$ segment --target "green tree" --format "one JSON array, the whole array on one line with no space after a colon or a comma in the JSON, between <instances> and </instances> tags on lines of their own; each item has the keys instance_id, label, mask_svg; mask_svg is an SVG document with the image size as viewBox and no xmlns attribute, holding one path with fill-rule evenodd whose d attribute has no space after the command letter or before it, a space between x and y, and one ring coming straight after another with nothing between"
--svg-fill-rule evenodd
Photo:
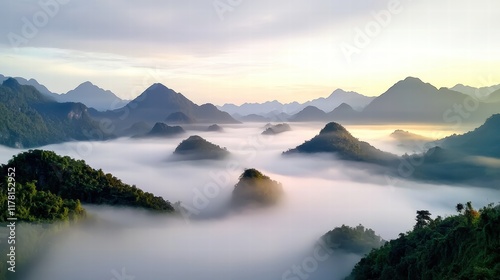
<instances>
[{"instance_id":1,"label":"green tree","mask_svg":"<svg viewBox=\"0 0 500 280\"><path fill-rule=\"evenodd\" d=\"M420 229L426 226L432 221L431 214L428 210L420 210L415 213L417 213L416 220L417 222L414 228L416 229Z\"/></svg>"}]
</instances>

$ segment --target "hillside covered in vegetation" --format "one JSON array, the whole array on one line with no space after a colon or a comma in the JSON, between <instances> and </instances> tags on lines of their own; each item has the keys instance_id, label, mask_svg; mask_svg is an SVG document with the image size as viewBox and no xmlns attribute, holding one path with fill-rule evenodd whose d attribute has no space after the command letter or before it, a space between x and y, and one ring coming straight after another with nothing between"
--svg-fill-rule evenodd
<instances>
[{"instance_id":1,"label":"hillside covered in vegetation","mask_svg":"<svg viewBox=\"0 0 500 280\"><path fill-rule=\"evenodd\" d=\"M7 190L9 182L14 178L16 190L16 213L19 220L32 221L44 221L63 220L84 213L80 203L115 205L122 206L139 207L161 212L173 212L174 210L170 202L138 188L124 183L110 174L106 174L101 170L96 170L87 165L83 160L76 160L66 156L60 156L51 151L31 150L17 155L6 164L0 167L0 186L3 191L0 194L0 222L5 221L7 213Z\"/></svg>"},{"instance_id":2,"label":"hillside covered in vegetation","mask_svg":"<svg viewBox=\"0 0 500 280\"><path fill-rule=\"evenodd\" d=\"M235 207L242 207L251 205L264 206L271 206L277 203L284 195L282 184L263 174L259 170L253 169L247 169L240 175L238 184L236 184L232 194L232 202Z\"/></svg>"},{"instance_id":3,"label":"hillside covered in vegetation","mask_svg":"<svg viewBox=\"0 0 500 280\"><path fill-rule=\"evenodd\" d=\"M430 212L425 210L417 211L416 225L412 231L400 234L399 238L390 241L380 248L372 251L356 265L352 273L347 279L388 279L392 280L401 279L448 279L452 280L463 279L481 280L494 279L500 279L500 208L490 205L478 211L473 208L470 202L465 205L459 203L456 208L458 215L444 218L439 216L432 220Z\"/></svg>"},{"instance_id":4,"label":"hillside covered in vegetation","mask_svg":"<svg viewBox=\"0 0 500 280\"><path fill-rule=\"evenodd\" d=\"M345 252L358 254L362 255L370 252L372 249L381 247L385 242L382 238L375 233L372 229L366 228L361 224L355 227L351 227L344 225L333 229L321 237L321 239L327 246L333 250L341 250Z\"/></svg>"}]
</instances>

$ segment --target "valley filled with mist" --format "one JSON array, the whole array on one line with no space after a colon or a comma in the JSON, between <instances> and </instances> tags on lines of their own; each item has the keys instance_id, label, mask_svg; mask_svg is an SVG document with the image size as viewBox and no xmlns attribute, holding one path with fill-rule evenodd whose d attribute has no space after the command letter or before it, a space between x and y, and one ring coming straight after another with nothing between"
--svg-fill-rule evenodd
<instances>
[{"instance_id":1,"label":"valley filled with mist","mask_svg":"<svg viewBox=\"0 0 500 280\"><path fill-rule=\"evenodd\" d=\"M262 135L265 128L263 123L221 125L224 131L212 132L202 131L196 126L183 126L187 133L172 137L157 139L138 139L125 137L113 140L93 142L69 142L41 147L61 155L83 160L92 167L112 174L124 182L160 196L177 205L179 215L165 216L138 209L83 204L87 212L86 221L66 229L47 245L23 272L23 279L111 279L117 275L127 275L142 279L344 279L363 255L340 251L332 252L318 244L321 236L336 227L343 225L356 226L360 224L372 229L385 240L397 238L398 234L412 229L416 210L427 209L434 215L450 216L458 202L471 201L479 207L500 201L499 189L429 183L401 178L397 178L371 164L337 159L334 154L303 154L287 156L281 154L317 135L324 123L292 123L290 131L274 135ZM432 139L439 139L452 134L465 132L468 128L464 127L457 131L434 125L397 125L346 125L353 136L378 148L399 155L424 152L429 148L417 141L410 145L403 145L390 134L397 129L404 129ZM254 168L282 184L284 197L272 207L236 209L231 207L231 195L241 173L247 168ZM219 160L183 160L173 156L174 149L190 135L197 135L226 149L231 155ZM0 146L0 162L6 162L21 151Z\"/></svg>"}]
</instances>

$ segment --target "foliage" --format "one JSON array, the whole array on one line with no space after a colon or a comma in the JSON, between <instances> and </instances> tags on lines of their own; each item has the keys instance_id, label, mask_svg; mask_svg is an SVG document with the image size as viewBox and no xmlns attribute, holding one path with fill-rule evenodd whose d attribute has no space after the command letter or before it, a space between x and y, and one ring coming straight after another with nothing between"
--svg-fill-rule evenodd
<instances>
[{"instance_id":1,"label":"foliage","mask_svg":"<svg viewBox=\"0 0 500 280\"><path fill-rule=\"evenodd\" d=\"M403 234L398 238L387 243L380 248L371 252L357 264L348 279L454 279L499 279L500 271L500 210L490 205L478 211L473 209L469 202L464 213L444 218L438 217L422 227L415 227L413 231Z\"/></svg>"},{"instance_id":2,"label":"foliage","mask_svg":"<svg viewBox=\"0 0 500 280\"><path fill-rule=\"evenodd\" d=\"M31 196L49 200L60 203L57 198L70 201L79 201L83 203L117 205L138 207L165 212L173 212L173 206L162 198L137 188L123 183L118 179L110 174L106 174L101 170L96 170L87 165L83 160L76 160L66 156L62 157L51 151L31 150L14 156L7 165L2 165L0 177L4 183L9 167L15 168L15 177L17 184L30 187L31 193L36 185L36 193ZM22 199L21 195L18 199Z\"/></svg>"},{"instance_id":3,"label":"foliage","mask_svg":"<svg viewBox=\"0 0 500 280\"><path fill-rule=\"evenodd\" d=\"M102 132L97 124L87 115L87 109L83 104L77 103L58 103L46 98L32 86L19 85L14 79L8 78L0 87L0 144L12 147L32 147L72 140L81 140L106 139L111 136Z\"/></svg>"},{"instance_id":4,"label":"foliage","mask_svg":"<svg viewBox=\"0 0 500 280\"><path fill-rule=\"evenodd\" d=\"M239 182L236 184L232 194L232 201L234 206L244 206L250 204L255 204L263 206L268 206L276 204L280 200L283 195L283 189L281 183L273 180L256 169L247 169L239 176Z\"/></svg>"},{"instance_id":5,"label":"foliage","mask_svg":"<svg viewBox=\"0 0 500 280\"><path fill-rule=\"evenodd\" d=\"M342 250L348 252L359 254L365 254L371 251L372 249L381 247L385 242L380 236L376 235L372 229L366 228L361 224L355 227L351 227L343 225L332 230L323 235L321 239L326 245L335 250Z\"/></svg>"},{"instance_id":6,"label":"foliage","mask_svg":"<svg viewBox=\"0 0 500 280\"><path fill-rule=\"evenodd\" d=\"M28 182L24 184L18 183L15 184L15 216L18 221L41 222L50 222L60 220L73 220L85 214L85 212L79 200L68 199L64 199L59 196L54 194L49 191L40 191L36 189L35 182ZM7 193L6 188L8 181L4 179L4 183L0 184L2 192L0 195L0 222L5 222L9 216L8 215Z\"/></svg>"}]
</instances>

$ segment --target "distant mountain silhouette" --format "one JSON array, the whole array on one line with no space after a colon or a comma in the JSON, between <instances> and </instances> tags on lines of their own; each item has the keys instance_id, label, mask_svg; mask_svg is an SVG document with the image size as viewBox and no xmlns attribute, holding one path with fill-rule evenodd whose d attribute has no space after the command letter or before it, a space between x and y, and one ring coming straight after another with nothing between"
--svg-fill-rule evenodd
<instances>
[{"instance_id":1,"label":"distant mountain silhouette","mask_svg":"<svg viewBox=\"0 0 500 280\"><path fill-rule=\"evenodd\" d=\"M378 150L369 144L365 142L360 141L352 136L342 125L334 122L329 122L320 132L320 133L310 140L284 153L285 155L290 154L303 153L307 154L322 153L329 153L333 154L339 158L345 160L357 161L370 163L385 164L393 163L397 158L395 155Z\"/></svg>"},{"instance_id":2,"label":"distant mountain silhouette","mask_svg":"<svg viewBox=\"0 0 500 280\"><path fill-rule=\"evenodd\" d=\"M351 106L346 103L342 103L336 108L327 114L329 120L337 121L344 120L355 120L360 117L360 113L352 108Z\"/></svg>"},{"instance_id":3,"label":"distant mountain silhouette","mask_svg":"<svg viewBox=\"0 0 500 280\"><path fill-rule=\"evenodd\" d=\"M165 122L168 124L189 124L194 123L197 121L192 118L181 112L177 112L170 114L165 120Z\"/></svg>"},{"instance_id":4,"label":"distant mountain silhouette","mask_svg":"<svg viewBox=\"0 0 500 280\"><path fill-rule=\"evenodd\" d=\"M408 148L421 150L422 147L427 146L426 144L436 140L431 138L420 135L406 131L402 130L395 130L394 132L390 134L391 138L397 141L399 146Z\"/></svg>"},{"instance_id":5,"label":"distant mountain silhouette","mask_svg":"<svg viewBox=\"0 0 500 280\"><path fill-rule=\"evenodd\" d=\"M336 89L331 95L326 98L320 98L304 103L303 106L313 106L325 112L330 112L343 104L349 105L351 108L355 108L361 110L373 101L375 97L368 97L358 93L350 91L348 92L341 89Z\"/></svg>"},{"instance_id":6,"label":"distant mountain silhouette","mask_svg":"<svg viewBox=\"0 0 500 280\"><path fill-rule=\"evenodd\" d=\"M113 120L119 128L125 128L136 122L143 121L150 123L163 122L167 117L173 113L180 112L199 123L239 123L227 113L219 111L214 105L206 104L199 106L188 99L185 96L170 89L158 83L151 86L147 89L139 96L130 102L124 107L119 109L103 113L93 112L93 115L97 118L104 118Z\"/></svg>"},{"instance_id":7,"label":"distant mountain silhouette","mask_svg":"<svg viewBox=\"0 0 500 280\"><path fill-rule=\"evenodd\" d=\"M328 114L314 106L308 106L296 114L290 117L290 121L297 122L302 122L321 121L328 121L329 117L328 118Z\"/></svg>"},{"instance_id":8,"label":"distant mountain silhouette","mask_svg":"<svg viewBox=\"0 0 500 280\"><path fill-rule=\"evenodd\" d=\"M57 99L57 101L62 102L79 102L84 104L88 107L101 111L111 110L123 107L127 102L121 99L109 90L105 90L87 81L81 84L74 89L69 91L65 94L61 94Z\"/></svg>"},{"instance_id":9,"label":"distant mountain silhouette","mask_svg":"<svg viewBox=\"0 0 500 280\"><path fill-rule=\"evenodd\" d=\"M236 115L235 117L240 121L245 122L267 122L271 121L271 119L264 116L259 115L255 114L249 114L251 115L241 116Z\"/></svg>"},{"instance_id":10,"label":"distant mountain silhouette","mask_svg":"<svg viewBox=\"0 0 500 280\"><path fill-rule=\"evenodd\" d=\"M229 156L229 152L225 149L208 141L197 135L193 135L186 139L181 142L175 149L174 154L179 156L183 159L192 160L203 160L207 159L216 160L222 159Z\"/></svg>"},{"instance_id":11,"label":"distant mountain silhouette","mask_svg":"<svg viewBox=\"0 0 500 280\"><path fill-rule=\"evenodd\" d=\"M31 86L21 85L16 79L7 78L0 87L0 144L6 145L12 147L24 148L33 147L73 140L104 140L113 136L107 132L102 131L97 123L89 117L86 106L80 103L58 103L40 93L35 87Z\"/></svg>"},{"instance_id":12,"label":"distant mountain silhouette","mask_svg":"<svg viewBox=\"0 0 500 280\"><path fill-rule=\"evenodd\" d=\"M361 118L364 121L379 122L410 122L443 123L460 124L464 122L482 122L492 114L499 112L500 103L493 104L476 101L467 95L445 88L438 89L430 84L422 82L419 78L408 77L404 80L397 83L383 94L376 98L362 111Z\"/></svg>"},{"instance_id":13,"label":"distant mountain silhouette","mask_svg":"<svg viewBox=\"0 0 500 280\"><path fill-rule=\"evenodd\" d=\"M57 99L59 95L48 90L44 85L40 84L37 80L33 79L28 80L24 78L20 77L14 77L18 82L19 84L24 85L29 85L35 87L43 96L47 97L52 100L57 101ZM0 83L3 83L8 77L1 75L0 76Z\"/></svg>"},{"instance_id":14,"label":"distant mountain silhouette","mask_svg":"<svg viewBox=\"0 0 500 280\"><path fill-rule=\"evenodd\" d=\"M288 131L292 130L291 129L290 125L283 123L284 124L280 124L274 125L266 126L266 129L261 133L264 135L274 135L282 133Z\"/></svg>"},{"instance_id":15,"label":"distant mountain silhouette","mask_svg":"<svg viewBox=\"0 0 500 280\"><path fill-rule=\"evenodd\" d=\"M218 108L231 114L248 115L254 114L269 117L268 114L274 111L274 115L281 113L289 115L295 114L309 106L313 106L325 112L330 112L339 106L343 103L349 104L352 107L360 110L369 104L375 97L368 97L355 92L347 92L341 89L337 89L325 99L324 97L308 101L302 104L295 102L284 104L275 100L262 103L245 103L239 106L232 104L225 104ZM287 120L283 118L278 120L271 119L271 121L280 121Z\"/></svg>"},{"instance_id":16,"label":"distant mountain silhouette","mask_svg":"<svg viewBox=\"0 0 500 280\"><path fill-rule=\"evenodd\" d=\"M216 132L221 132L225 130L220 126L216 124L212 124L214 125L210 125L207 129L207 131Z\"/></svg>"},{"instance_id":17,"label":"distant mountain silhouette","mask_svg":"<svg viewBox=\"0 0 500 280\"><path fill-rule=\"evenodd\" d=\"M485 98L495 91L500 90L500 85L496 85L485 87L481 87L479 88L468 86L462 84L458 84L453 87L449 89L471 96L478 98Z\"/></svg>"},{"instance_id":18,"label":"distant mountain silhouette","mask_svg":"<svg viewBox=\"0 0 500 280\"><path fill-rule=\"evenodd\" d=\"M170 126L164 123L158 122L153 127L149 132L143 135L136 135L136 137L141 138L159 138L175 136L180 134L185 133L185 131L182 127L178 126Z\"/></svg>"}]
</instances>

